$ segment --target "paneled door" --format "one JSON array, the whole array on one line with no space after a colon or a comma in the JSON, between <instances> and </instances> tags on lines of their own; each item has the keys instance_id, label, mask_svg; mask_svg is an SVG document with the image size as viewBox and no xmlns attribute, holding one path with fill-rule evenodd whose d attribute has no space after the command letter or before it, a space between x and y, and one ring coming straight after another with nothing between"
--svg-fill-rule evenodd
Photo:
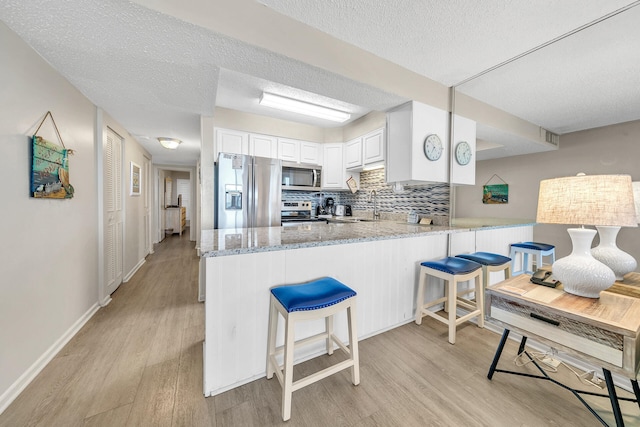
<instances>
[{"instance_id":1,"label":"paneled door","mask_svg":"<svg viewBox=\"0 0 640 427\"><path fill-rule=\"evenodd\" d=\"M144 175L142 183L142 189L144 200L144 228L145 256L153 252L153 249L151 239L151 198L152 194L151 187L151 176L152 178L151 169L151 160L146 157L144 159Z\"/></svg>"},{"instance_id":2,"label":"paneled door","mask_svg":"<svg viewBox=\"0 0 640 427\"><path fill-rule=\"evenodd\" d=\"M123 281L123 193L122 189L123 157L123 138L107 127L107 136L104 148L104 215L105 219L104 242L105 269L104 273L105 295L111 295Z\"/></svg>"}]
</instances>

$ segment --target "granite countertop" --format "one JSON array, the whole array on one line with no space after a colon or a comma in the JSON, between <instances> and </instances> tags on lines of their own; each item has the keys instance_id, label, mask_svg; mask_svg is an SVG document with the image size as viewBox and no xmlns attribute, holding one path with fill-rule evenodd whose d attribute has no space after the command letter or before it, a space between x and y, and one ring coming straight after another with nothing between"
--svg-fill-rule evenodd
<instances>
[{"instance_id":1,"label":"granite countertop","mask_svg":"<svg viewBox=\"0 0 640 427\"><path fill-rule=\"evenodd\" d=\"M211 257L312 247L363 242L390 239L413 237L420 235L431 234L455 233L479 229L534 225L531 221L521 220L493 219L474 219L463 224L462 220L451 227L445 226L423 225L403 223L395 221L329 222L321 222L298 225L289 225L281 227L270 227L235 229L206 230L201 233L200 251L202 257Z\"/></svg>"}]
</instances>

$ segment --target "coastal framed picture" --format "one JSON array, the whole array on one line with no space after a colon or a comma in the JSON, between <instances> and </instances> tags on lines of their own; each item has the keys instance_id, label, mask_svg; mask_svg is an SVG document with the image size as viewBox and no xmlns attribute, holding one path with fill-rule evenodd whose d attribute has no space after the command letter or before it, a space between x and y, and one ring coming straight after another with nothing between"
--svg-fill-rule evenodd
<instances>
[{"instance_id":1,"label":"coastal framed picture","mask_svg":"<svg viewBox=\"0 0 640 427\"><path fill-rule=\"evenodd\" d=\"M69 181L69 163L68 159L69 151L65 148L49 141L39 136L33 135L31 139L31 163L30 196L35 198L58 199L68 199L73 198L74 191Z\"/></svg>"},{"instance_id":2,"label":"coastal framed picture","mask_svg":"<svg viewBox=\"0 0 640 427\"><path fill-rule=\"evenodd\" d=\"M139 196L141 193L141 169L139 165L131 161L130 185L130 196Z\"/></svg>"},{"instance_id":3,"label":"coastal framed picture","mask_svg":"<svg viewBox=\"0 0 640 427\"><path fill-rule=\"evenodd\" d=\"M482 200L484 204L507 204L508 202L509 193L508 184L494 184L490 185L483 185L483 198Z\"/></svg>"}]
</instances>

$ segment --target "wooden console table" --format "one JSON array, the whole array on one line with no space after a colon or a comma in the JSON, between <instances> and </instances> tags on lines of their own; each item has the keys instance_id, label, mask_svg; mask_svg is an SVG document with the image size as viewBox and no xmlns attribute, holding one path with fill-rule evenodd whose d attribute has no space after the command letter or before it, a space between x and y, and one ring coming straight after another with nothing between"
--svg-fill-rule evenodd
<instances>
[{"instance_id":1,"label":"wooden console table","mask_svg":"<svg viewBox=\"0 0 640 427\"><path fill-rule=\"evenodd\" d=\"M580 394L586 394L609 397L617 425L624 426L615 389L611 375L611 371L624 375L631 380L636 399L624 399L640 402L640 389L637 382L637 377L640 361L640 273L628 273L622 282L617 282L597 299L585 298L566 293L560 287L550 288L530 283L530 275L525 274L513 277L487 288L487 316L495 323L504 327L504 332L487 377L491 380L495 372L503 372L549 380L569 390L605 425L601 417L581 398ZM498 362L510 330L516 331L523 336L518 353L525 353L525 344L528 337L582 359L602 368L609 395L598 394L572 389L551 378L534 362L543 375L538 376L497 369Z\"/></svg>"}]
</instances>

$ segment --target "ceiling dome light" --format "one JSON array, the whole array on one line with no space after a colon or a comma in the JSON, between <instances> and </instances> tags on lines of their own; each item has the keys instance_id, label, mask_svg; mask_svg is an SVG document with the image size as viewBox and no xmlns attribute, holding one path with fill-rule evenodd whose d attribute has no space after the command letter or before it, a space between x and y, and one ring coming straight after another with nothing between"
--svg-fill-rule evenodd
<instances>
[{"instance_id":1,"label":"ceiling dome light","mask_svg":"<svg viewBox=\"0 0 640 427\"><path fill-rule=\"evenodd\" d=\"M172 149L174 150L178 148L178 146L183 142L180 140L175 138L161 137L157 137L158 140L162 146L168 149Z\"/></svg>"}]
</instances>

